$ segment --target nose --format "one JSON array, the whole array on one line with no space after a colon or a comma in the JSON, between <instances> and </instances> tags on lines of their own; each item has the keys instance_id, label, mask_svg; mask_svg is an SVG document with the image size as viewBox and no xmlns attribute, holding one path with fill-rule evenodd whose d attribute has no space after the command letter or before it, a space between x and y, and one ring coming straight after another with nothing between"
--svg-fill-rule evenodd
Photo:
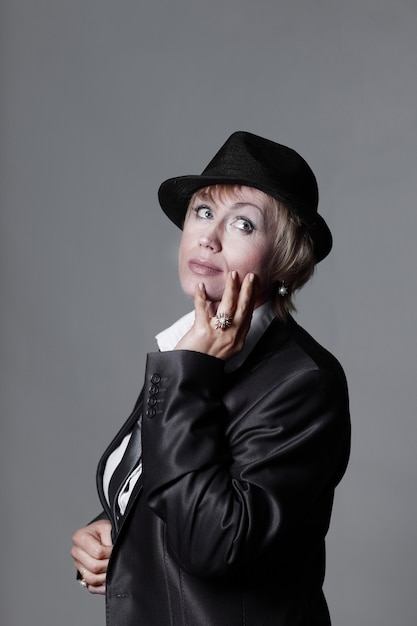
<instances>
[{"instance_id":1,"label":"nose","mask_svg":"<svg viewBox=\"0 0 417 626\"><path fill-rule=\"evenodd\" d=\"M207 227L204 231L199 237L198 242L200 247L210 248L212 250L216 252L221 250L221 241L217 226L213 224Z\"/></svg>"}]
</instances>

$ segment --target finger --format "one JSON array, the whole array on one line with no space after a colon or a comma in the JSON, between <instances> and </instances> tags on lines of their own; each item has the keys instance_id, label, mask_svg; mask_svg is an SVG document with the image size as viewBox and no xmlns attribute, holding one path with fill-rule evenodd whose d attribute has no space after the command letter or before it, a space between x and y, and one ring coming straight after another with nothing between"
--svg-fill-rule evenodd
<instances>
[{"instance_id":1,"label":"finger","mask_svg":"<svg viewBox=\"0 0 417 626\"><path fill-rule=\"evenodd\" d=\"M100 540L102 545L110 548L109 553L109 557L113 546L112 537L112 527L111 523L107 520L100 520L95 523L100 536Z\"/></svg>"},{"instance_id":2,"label":"finger","mask_svg":"<svg viewBox=\"0 0 417 626\"><path fill-rule=\"evenodd\" d=\"M235 317L235 322L242 324L245 322L250 323L251 318L255 302L256 292L256 276L252 273L248 273L242 282L240 291L238 295L238 301L236 306Z\"/></svg>"},{"instance_id":3,"label":"finger","mask_svg":"<svg viewBox=\"0 0 417 626\"><path fill-rule=\"evenodd\" d=\"M92 594L96 594L105 595L106 589L106 588L105 584L96 586L92 585L88 585L87 590Z\"/></svg>"},{"instance_id":4,"label":"finger","mask_svg":"<svg viewBox=\"0 0 417 626\"><path fill-rule=\"evenodd\" d=\"M81 578L81 580L85 581L88 585L101 585L105 584L106 580L106 575L107 569L100 573L95 573L82 566L81 564L75 564Z\"/></svg>"},{"instance_id":5,"label":"finger","mask_svg":"<svg viewBox=\"0 0 417 626\"><path fill-rule=\"evenodd\" d=\"M221 301L218 307L218 312L233 316L237 305L239 293L239 288L240 288L238 275L236 271L233 271L228 274L226 281L225 288L222 297Z\"/></svg>"},{"instance_id":6,"label":"finger","mask_svg":"<svg viewBox=\"0 0 417 626\"><path fill-rule=\"evenodd\" d=\"M109 559L95 559L88 554L82 551L75 551L71 553L73 557L76 568L81 572L84 568L91 572L95 574L100 574L106 572Z\"/></svg>"},{"instance_id":7,"label":"finger","mask_svg":"<svg viewBox=\"0 0 417 626\"><path fill-rule=\"evenodd\" d=\"M87 558L82 561L75 561L75 565L77 569L81 573L85 571L90 573L90 574L95 576L99 576L106 573L108 565L109 560L95 561Z\"/></svg>"},{"instance_id":8,"label":"finger","mask_svg":"<svg viewBox=\"0 0 417 626\"><path fill-rule=\"evenodd\" d=\"M87 570L84 569L84 573L82 574L82 578L86 581L87 585L97 586L104 585L106 581L106 573L101 574L97 575L92 573Z\"/></svg>"},{"instance_id":9,"label":"finger","mask_svg":"<svg viewBox=\"0 0 417 626\"><path fill-rule=\"evenodd\" d=\"M250 307L253 303L255 299L256 291L256 278L255 274L251 272L246 275L242 283L241 289L239 295L239 306L246 307Z\"/></svg>"},{"instance_id":10,"label":"finger","mask_svg":"<svg viewBox=\"0 0 417 626\"><path fill-rule=\"evenodd\" d=\"M194 299L195 316L195 320L197 324L207 322L208 316L208 307L207 296L205 287L204 283L200 282L196 287Z\"/></svg>"},{"instance_id":11,"label":"finger","mask_svg":"<svg viewBox=\"0 0 417 626\"><path fill-rule=\"evenodd\" d=\"M88 529L81 529L73 534L73 547L71 553L75 559L78 553L85 553L98 560L109 558L112 550L112 546L103 544L101 535L97 535L92 529L86 528Z\"/></svg>"}]
</instances>

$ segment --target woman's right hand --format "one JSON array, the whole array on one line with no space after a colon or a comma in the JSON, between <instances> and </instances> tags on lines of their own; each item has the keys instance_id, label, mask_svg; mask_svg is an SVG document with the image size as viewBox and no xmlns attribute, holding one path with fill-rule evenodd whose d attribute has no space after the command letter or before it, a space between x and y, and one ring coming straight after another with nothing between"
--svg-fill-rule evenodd
<instances>
[{"instance_id":1,"label":"woman's right hand","mask_svg":"<svg viewBox=\"0 0 417 626\"><path fill-rule=\"evenodd\" d=\"M227 277L225 287L221 301L215 304L208 300L204 283L200 283L196 288L194 301L195 311L195 320L193 326L184 336L175 347L176 350L190 350L200 352L225 360L229 359L242 349L249 329L256 300L256 276L252 273L247 274L241 284L237 271L231 271ZM216 315L217 311L226 313L232 320L230 327L225 331L218 329Z\"/></svg>"},{"instance_id":2,"label":"woman's right hand","mask_svg":"<svg viewBox=\"0 0 417 626\"><path fill-rule=\"evenodd\" d=\"M107 520L97 520L89 525L78 530L74 534L72 539L73 545L71 553L76 568L87 584L88 591L93 594L105 594L105 585L107 569L110 556L112 551L111 528L111 523Z\"/></svg>"}]
</instances>

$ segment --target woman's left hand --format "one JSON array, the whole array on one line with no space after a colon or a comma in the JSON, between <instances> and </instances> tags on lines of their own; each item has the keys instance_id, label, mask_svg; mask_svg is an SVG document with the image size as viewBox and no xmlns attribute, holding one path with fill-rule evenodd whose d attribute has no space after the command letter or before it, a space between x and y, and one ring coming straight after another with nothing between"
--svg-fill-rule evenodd
<instances>
[{"instance_id":1,"label":"woman's left hand","mask_svg":"<svg viewBox=\"0 0 417 626\"><path fill-rule=\"evenodd\" d=\"M195 310L195 321L192 327L176 346L175 350L191 350L204 353L225 360L229 359L242 349L249 329L255 302L255 295L256 287L254 274L250 273L245 276L241 284L237 272L233 271L228 274L222 298L217 309L217 315L223 313L232 318L230 326L223 329L217 327L217 317L212 316L211 304L207 299L205 287L202 282L197 286L194 300Z\"/></svg>"},{"instance_id":2,"label":"woman's left hand","mask_svg":"<svg viewBox=\"0 0 417 626\"><path fill-rule=\"evenodd\" d=\"M105 594L105 587L107 567L112 550L111 528L111 524L108 520L100 519L78 530L73 536L73 545L71 551L75 566L85 583L89 592L93 594Z\"/></svg>"}]
</instances>

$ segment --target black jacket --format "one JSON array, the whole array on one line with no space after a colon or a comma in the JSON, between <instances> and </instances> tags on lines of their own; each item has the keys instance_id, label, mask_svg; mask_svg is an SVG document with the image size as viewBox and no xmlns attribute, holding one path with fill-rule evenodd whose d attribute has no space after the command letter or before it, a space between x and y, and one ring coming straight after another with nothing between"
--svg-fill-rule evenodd
<instances>
[{"instance_id":1,"label":"black jacket","mask_svg":"<svg viewBox=\"0 0 417 626\"><path fill-rule=\"evenodd\" d=\"M339 363L291 319L286 325L275 319L238 371L225 375L223 361L191 350L148 354L143 395L133 413L101 459L98 470L98 487L107 517L112 518L102 491L102 473L109 454L121 441L143 411L142 435L143 471L115 541L107 575L106 613L108 626L327 626L330 622L322 588L325 565L324 541L330 519L334 490L345 471L349 454L350 430L346 381Z\"/></svg>"}]
</instances>

